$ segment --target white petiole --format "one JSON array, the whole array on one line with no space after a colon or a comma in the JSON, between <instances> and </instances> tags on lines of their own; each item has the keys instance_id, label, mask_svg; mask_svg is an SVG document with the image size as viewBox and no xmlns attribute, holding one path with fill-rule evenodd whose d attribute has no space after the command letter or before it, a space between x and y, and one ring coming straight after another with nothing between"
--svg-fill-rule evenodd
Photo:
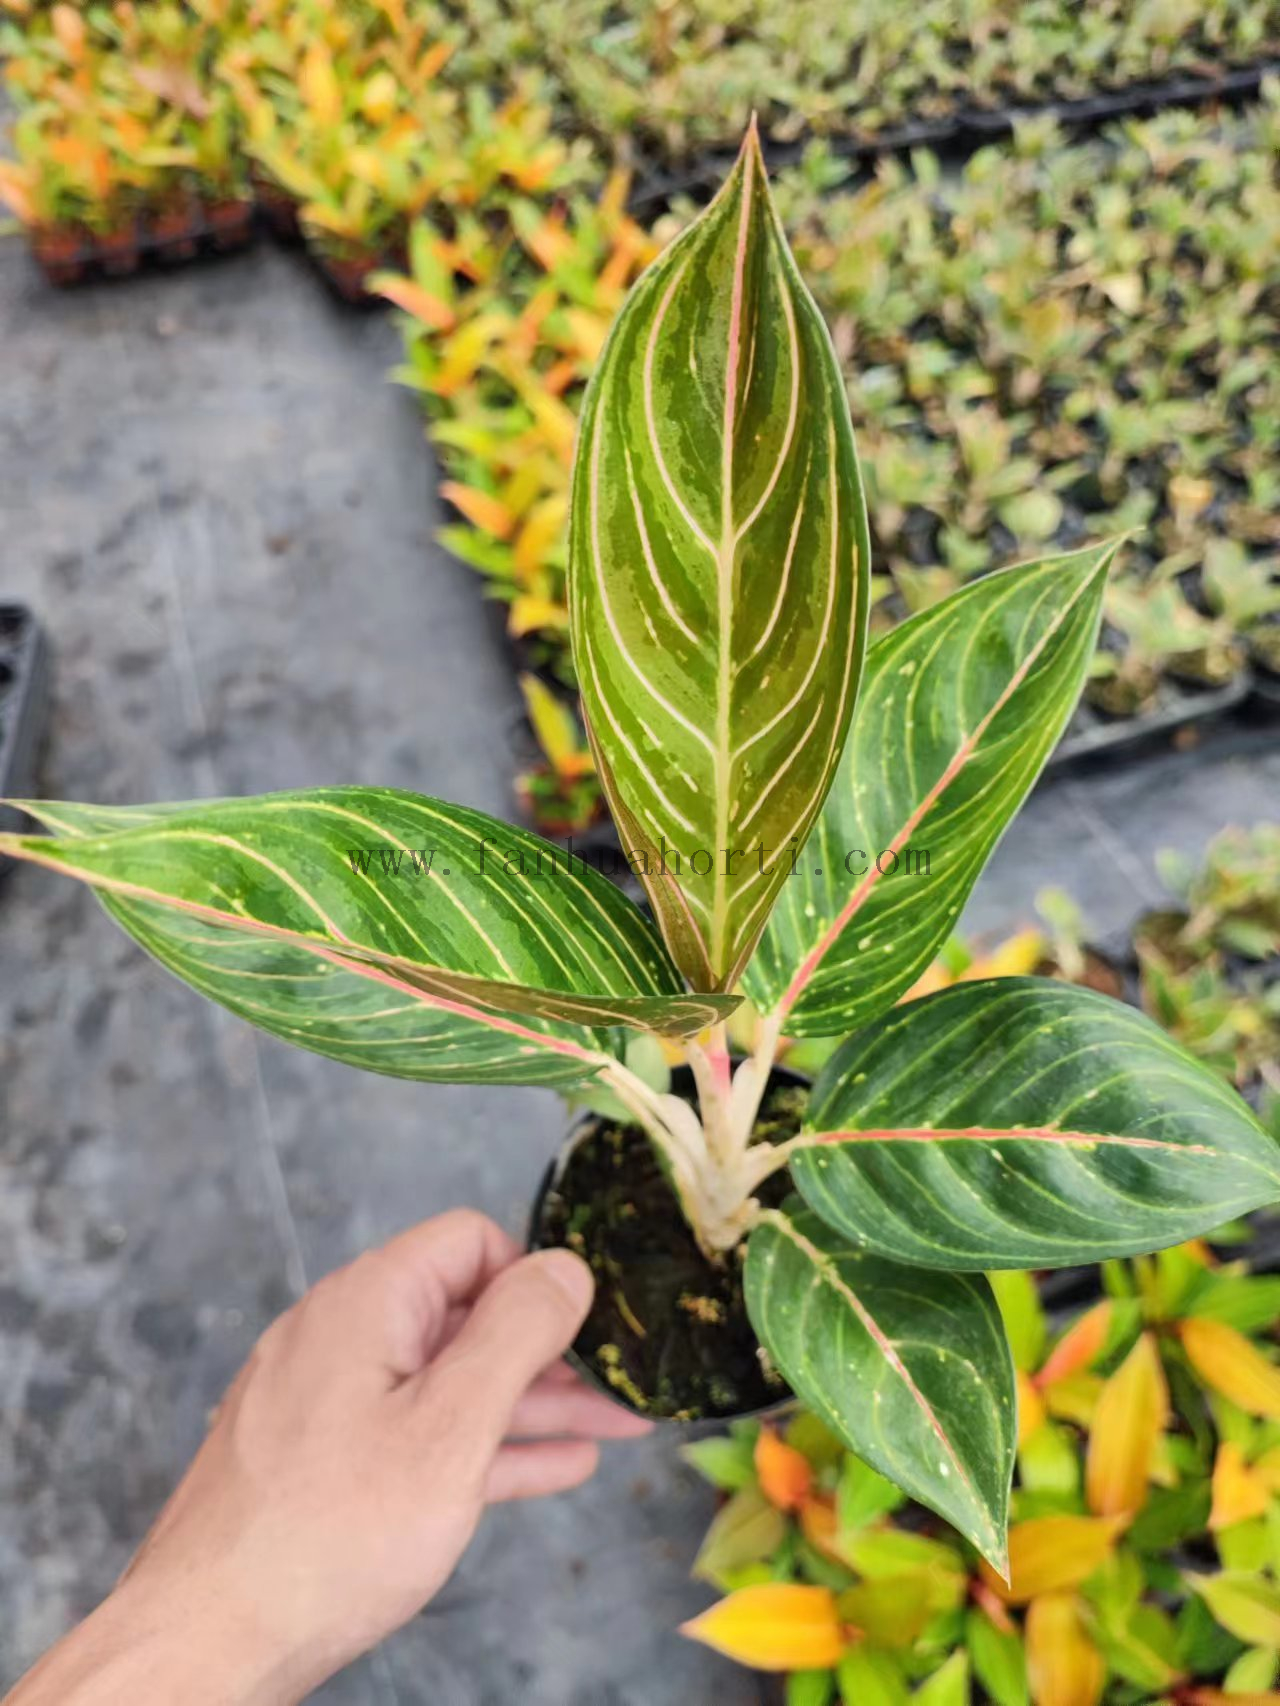
<instances>
[{"instance_id":1,"label":"white petiole","mask_svg":"<svg viewBox=\"0 0 1280 1706\"><path fill-rule=\"evenodd\" d=\"M734 1248L749 1230L759 1209L754 1194L762 1181L784 1165L791 1146L751 1142L781 1036L779 1019L761 1019L753 1051L734 1071L723 1024L682 1045L695 1081L699 1105L696 1111L678 1097L656 1091L622 1063L612 1061L600 1076L639 1122L665 1161L681 1205L703 1251L714 1258Z\"/></svg>"}]
</instances>

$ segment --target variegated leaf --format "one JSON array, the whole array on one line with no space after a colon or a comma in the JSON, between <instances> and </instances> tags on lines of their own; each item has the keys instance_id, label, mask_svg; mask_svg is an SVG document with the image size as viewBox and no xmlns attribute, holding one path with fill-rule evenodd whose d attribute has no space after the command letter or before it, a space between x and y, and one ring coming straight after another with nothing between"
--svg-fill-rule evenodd
<instances>
[{"instance_id":1,"label":"variegated leaf","mask_svg":"<svg viewBox=\"0 0 1280 1706\"><path fill-rule=\"evenodd\" d=\"M928 965L948 935L992 850L1029 791L1070 716L1084 681L1098 626L1104 583L1114 544L1013 567L985 577L900 626L872 647L848 741L823 812L800 857L745 977L745 989L762 1011L775 1013L791 1035L836 1035L857 1028L892 1005Z\"/></svg>"},{"instance_id":2,"label":"variegated leaf","mask_svg":"<svg viewBox=\"0 0 1280 1706\"><path fill-rule=\"evenodd\" d=\"M750 1318L763 1346L799 1397L861 1458L954 1524L998 1570L1005 1565L1007 1508L1016 1437L1014 1368L991 1285L982 1276L937 1274L904 1267L860 1250L793 1199L780 1211L765 1211L748 1240L744 1287Z\"/></svg>"},{"instance_id":3,"label":"variegated leaf","mask_svg":"<svg viewBox=\"0 0 1280 1706\"><path fill-rule=\"evenodd\" d=\"M240 800L123 810L58 804L27 807L61 836L4 837L4 851L77 877L91 885L121 925L182 979L262 1028L353 1064L406 1077L572 1083L590 1078L609 1060L607 1027L621 1023L684 1034L722 1017L729 998L688 995L656 935L619 891L580 863L569 871L563 850L483 815L417 795L382 789L337 788Z\"/></svg>"},{"instance_id":4,"label":"variegated leaf","mask_svg":"<svg viewBox=\"0 0 1280 1706\"><path fill-rule=\"evenodd\" d=\"M1280 1197L1280 1149L1237 1095L1138 1011L1094 992L1050 980L1011 978L960 985L898 1008L850 1039L830 1060L815 1084L790 1174L810 1206L858 1246L922 1267L960 1270L1070 1266L1172 1245Z\"/></svg>"},{"instance_id":5,"label":"variegated leaf","mask_svg":"<svg viewBox=\"0 0 1280 1706\"><path fill-rule=\"evenodd\" d=\"M673 957L696 989L733 986L825 796L844 740L861 666L870 578L866 516L842 380L823 321L800 279L772 205L753 128L721 193L637 282L610 335L585 400L573 480L569 573L572 636L585 711L604 786L627 847L646 858L643 878Z\"/></svg>"}]
</instances>

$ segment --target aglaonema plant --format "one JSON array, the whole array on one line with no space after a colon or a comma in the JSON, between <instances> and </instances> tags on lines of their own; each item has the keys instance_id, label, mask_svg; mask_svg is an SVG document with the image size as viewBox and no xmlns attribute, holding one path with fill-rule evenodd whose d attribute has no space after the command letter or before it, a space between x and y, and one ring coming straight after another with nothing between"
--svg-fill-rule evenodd
<instances>
[{"instance_id":1,"label":"aglaonema plant","mask_svg":"<svg viewBox=\"0 0 1280 1706\"><path fill-rule=\"evenodd\" d=\"M1013 1363L985 1270L1079 1264L1175 1243L1280 1195L1280 1153L1242 1101L1140 1015L1092 992L1029 977L969 982L896 1006L951 932L968 893L1062 731L1088 671L1112 545L992 573L902 625L865 654L870 545L843 383L822 321L789 255L753 133L717 197L636 283L610 333L583 407L571 504L570 603L576 665L599 774L657 926L617 889L542 840L471 810L389 788L355 787L156 807L27 806L52 834L0 837L0 850L84 880L125 930L186 982L270 1033L351 1064L412 1079L549 1085L611 1098L626 1113L601 1153L658 1156L664 1195L624 1202L619 1212L659 1245L684 1235L715 1298L687 1287L659 1320L644 1271L599 1267L600 1289L649 1342L721 1321L725 1285L737 1286L764 1363L870 1464L947 1517L1001 1570L1017 1410ZM767 1118L775 1057L782 1037L848 1036L814 1083L802 1121ZM627 1041L646 1031L676 1042L696 1084L696 1106L642 1077ZM753 1048L735 1063L725 1024L746 994L759 1015ZM604 1348L596 1362L634 1402L662 1411ZM592 1204L577 1204L565 1238L580 1245Z\"/></svg>"}]
</instances>

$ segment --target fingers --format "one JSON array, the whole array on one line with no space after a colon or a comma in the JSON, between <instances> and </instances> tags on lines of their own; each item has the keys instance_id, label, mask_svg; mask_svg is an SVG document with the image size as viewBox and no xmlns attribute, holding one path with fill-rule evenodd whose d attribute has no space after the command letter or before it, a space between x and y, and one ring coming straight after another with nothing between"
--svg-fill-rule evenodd
<instances>
[{"instance_id":1,"label":"fingers","mask_svg":"<svg viewBox=\"0 0 1280 1706\"><path fill-rule=\"evenodd\" d=\"M562 1363L556 1365L528 1389L515 1405L508 1429L508 1437L517 1439L569 1435L606 1440L640 1438L652 1431L653 1423L626 1410L602 1393L592 1390L570 1373L567 1380L558 1372L566 1366Z\"/></svg>"},{"instance_id":2,"label":"fingers","mask_svg":"<svg viewBox=\"0 0 1280 1706\"><path fill-rule=\"evenodd\" d=\"M509 1426L517 1402L539 1375L564 1354L585 1318L594 1291L588 1266L567 1250L549 1250L524 1257L502 1271L480 1295L467 1322L422 1376L415 1400L425 1418L435 1414L467 1416L473 1448L488 1455L496 1451Z\"/></svg>"},{"instance_id":3,"label":"fingers","mask_svg":"<svg viewBox=\"0 0 1280 1706\"><path fill-rule=\"evenodd\" d=\"M513 1240L493 1221L472 1210L456 1210L413 1227L320 1282L298 1307L297 1328L304 1360L310 1345L324 1367L332 1370L332 1348L336 1342L351 1347L367 1370L394 1383L419 1372L440 1344L452 1313L470 1304L520 1253Z\"/></svg>"},{"instance_id":4,"label":"fingers","mask_svg":"<svg viewBox=\"0 0 1280 1706\"><path fill-rule=\"evenodd\" d=\"M599 1464L599 1449L593 1442L559 1440L538 1443L505 1446L498 1452L489 1469L484 1495L486 1502L493 1503L546 1496L579 1486L594 1474Z\"/></svg>"}]
</instances>

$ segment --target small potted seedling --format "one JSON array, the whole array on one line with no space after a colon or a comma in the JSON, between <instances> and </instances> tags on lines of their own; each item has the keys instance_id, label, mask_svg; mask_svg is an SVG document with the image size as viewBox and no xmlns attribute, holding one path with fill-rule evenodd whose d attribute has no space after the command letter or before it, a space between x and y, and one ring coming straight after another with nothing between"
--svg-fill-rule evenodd
<instances>
[{"instance_id":1,"label":"small potted seedling","mask_svg":"<svg viewBox=\"0 0 1280 1706\"><path fill-rule=\"evenodd\" d=\"M651 1415L741 1412L792 1388L854 1452L951 1520L1001 1572L1017 1419L1013 1362L985 1271L1080 1264L1183 1240L1280 1195L1280 1151L1240 1099L1131 1008L1060 982L1013 978L971 982L896 1006L945 941L989 854L1044 764L1075 703L1095 640L1110 544L1020 565L976 581L864 650L870 564L865 513L843 383L825 327L787 250L753 132L717 197L640 278L610 333L583 405L571 502L569 599L577 669L598 774L655 923L606 880L533 835L434 798L359 786L176 806L35 805L49 836L0 836L0 850L86 881L125 930L193 986L272 1033L355 1065L427 1081L544 1084L611 1099L573 1133L536 1235L560 1234L595 1267L598 1297L579 1348L598 1379ZM782 1037L846 1036L803 1100L773 1068ZM746 994L759 1016L747 1055L734 1061L727 1027ZM657 1038L686 1068L665 1091L640 1066Z\"/></svg>"}]
</instances>

